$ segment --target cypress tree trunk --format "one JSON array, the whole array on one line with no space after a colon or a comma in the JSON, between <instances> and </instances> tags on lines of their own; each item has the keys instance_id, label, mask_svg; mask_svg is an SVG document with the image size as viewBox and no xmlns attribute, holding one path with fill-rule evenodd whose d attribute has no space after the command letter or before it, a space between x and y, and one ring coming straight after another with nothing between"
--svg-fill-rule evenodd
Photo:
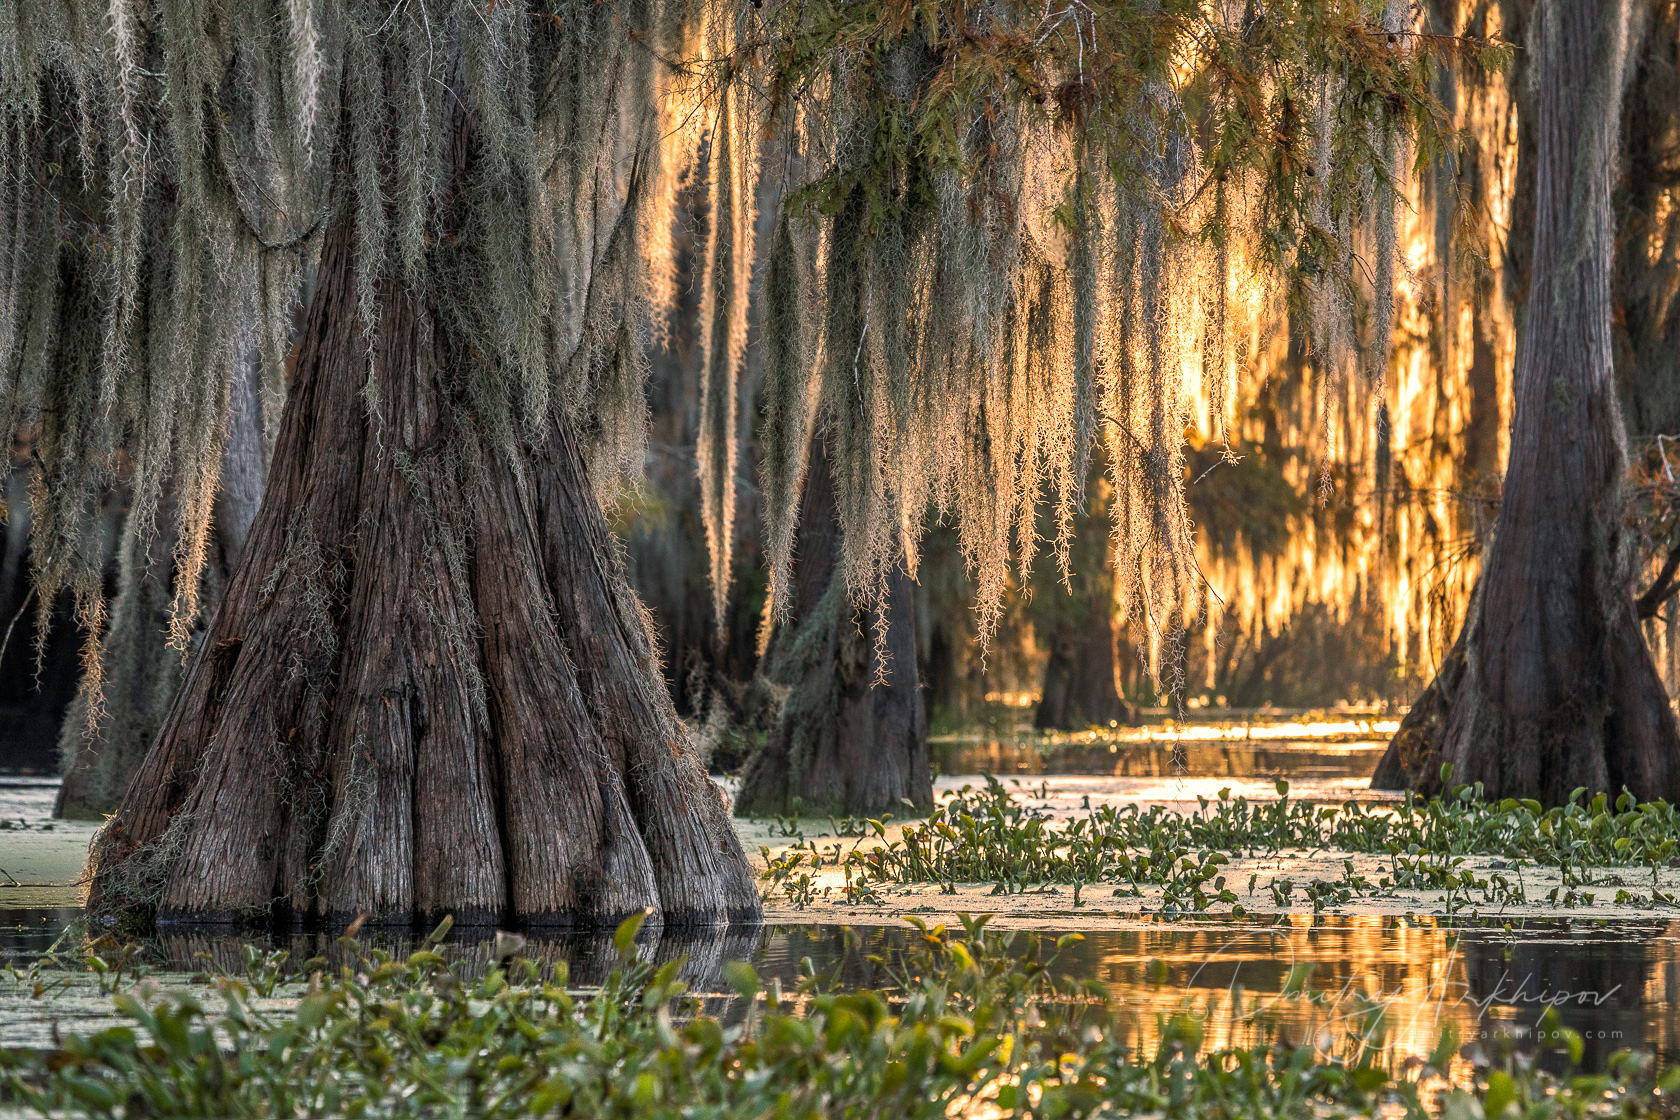
<instances>
[{"instance_id":1,"label":"cypress tree trunk","mask_svg":"<svg viewBox=\"0 0 1680 1120\"><path fill-rule=\"evenodd\" d=\"M561 427L510 451L479 443L461 382L435 345L439 314L399 281L382 281L374 353L369 354L356 302L352 229L346 221L329 230L261 509L208 637L118 812L95 842L92 908L154 911L160 921L227 922L273 917L404 924L452 913L458 922L601 926L651 906L670 924L717 924L758 915L756 889L722 801L698 765L665 690L639 605L628 588L573 435Z\"/></svg>"},{"instance_id":2,"label":"cypress tree trunk","mask_svg":"<svg viewBox=\"0 0 1680 1120\"><path fill-rule=\"evenodd\" d=\"M4 486L5 529L0 548L0 639L8 638L0 649L0 767L46 776L58 769L56 737L75 698L81 673L82 642L74 615L73 594L62 592L49 610L47 632L39 632L41 616L31 582L30 489L34 468L15 446ZM113 518L102 508L100 522L107 525Z\"/></svg>"},{"instance_id":3,"label":"cypress tree trunk","mask_svg":"<svg viewBox=\"0 0 1680 1120\"><path fill-rule=\"evenodd\" d=\"M1616 262L1617 349L1627 424L1634 435L1670 434L1680 431L1680 278L1680 212L1669 202L1680 174L1680 20L1680 4L1653 5L1639 61L1626 95L1623 160L1617 199L1617 224L1621 249Z\"/></svg>"},{"instance_id":4,"label":"cypress tree trunk","mask_svg":"<svg viewBox=\"0 0 1680 1120\"><path fill-rule=\"evenodd\" d=\"M1100 442L1091 452L1085 486L1085 499L1074 517L1065 586L1061 565L1047 561L1034 566L1029 609L1035 632L1047 639L1049 650L1033 726L1039 730L1081 730L1114 722L1131 723L1136 716L1123 698L1119 669L1119 629L1115 624L1114 571L1108 520L1113 493L1108 474L1110 461ZM1039 531L1049 540L1059 529L1046 521Z\"/></svg>"},{"instance_id":5,"label":"cypress tree trunk","mask_svg":"<svg viewBox=\"0 0 1680 1120\"><path fill-rule=\"evenodd\" d=\"M840 544L833 476L819 439L813 439L800 514L800 547L791 582L795 596L790 618L776 630L762 670L772 685L789 691L765 746L748 762L735 804L738 816L786 813L863 815L898 809L905 798L924 811L932 806L932 780L928 757L926 716L917 673L913 584L901 568L890 579L883 649L877 649L875 612L853 608L838 568Z\"/></svg>"},{"instance_id":6,"label":"cypress tree trunk","mask_svg":"<svg viewBox=\"0 0 1680 1120\"><path fill-rule=\"evenodd\" d=\"M122 573L109 629L101 644L106 676L102 693L103 715L97 728L89 728L85 683L77 693L58 735L65 770L53 813L62 819L99 820L116 809L130 778L154 740L183 676L183 652L169 647L167 630L172 599L173 534L154 532L144 558L123 554L122 563L142 569ZM213 616L236 565L261 500L267 464L263 435L260 358L255 344L243 349L233 371L227 440L223 450L211 545L200 599L205 618ZM173 524L172 516L159 517L159 527Z\"/></svg>"},{"instance_id":7,"label":"cypress tree trunk","mask_svg":"<svg viewBox=\"0 0 1680 1120\"><path fill-rule=\"evenodd\" d=\"M1040 730L1082 730L1093 725L1104 726L1112 722L1131 723L1133 714L1119 692L1116 651L1117 637L1109 601L1093 595L1084 600L1085 623L1055 628L1050 635L1050 653L1045 668L1040 702L1035 710L1034 727Z\"/></svg>"},{"instance_id":8,"label":"cypress tree trunk","mask_svg":"<svg viewBox=\"0 0 1680 1120\"><path fill-rule=\"evenodd\" d=\"M1534 13L1538 24L1530 40L1534 73L1536 192L1531 278L1517 366L1511 451L1497 526L1461 636L1436 678L1406 717L1373 778L1373 785L1439 791L1441 764L1452 764L1452 783L1482 781L1490 794L1561 802L1577 787L1614 792L1625 786L1644 798L1680 796L1680 730L1640 631L1631 594L1630 534L1622 517L1621 489L1626 465L1625 439L1613 375L1611 271L1615 234L1610 199L1629 24L1625 3L1547 1Z\"/></svg>"}]
</instances>

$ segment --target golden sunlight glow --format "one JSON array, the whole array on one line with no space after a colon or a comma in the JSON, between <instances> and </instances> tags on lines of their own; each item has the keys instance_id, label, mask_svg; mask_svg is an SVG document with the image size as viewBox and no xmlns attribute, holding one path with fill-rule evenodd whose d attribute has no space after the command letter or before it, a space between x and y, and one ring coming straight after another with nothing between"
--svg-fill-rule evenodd
<instances>
[{"instance_id":1,"label":"golden sunlight glow","mask_svg":"<svg viewBox=\"0 0 1680 1120\"><path fill-rule=\"evenodd\" d=\"M1301 359L1277 293L1246 278L1232 278L1235 392L1228 401L1209 400L1210 379L1200 367L1185 366L1183 384L1196 447L1215 442L1220 417L1230 425L1232 449L1246 459L1265 446L1308 450L1274 464L1293 491L1312 498L1312 509L1291 518L1279 551L1236 531L1235 547L1216 548L1207 526L1198 526L1198 561L1209 586L1189 608L1223 614L1216 622L1245 636L1280 633L1307 609L1326 609L1341 623L1356 610L1375 610L1403 678L1427 679L1454 638L1476 575L1479 536L1488 519L1479 495L1494 492L1506 455L1515 336L1500 290L1509 283L1502 253L1445 255L1442 238L1457 236L1432 195L1413 181L1399 214L1392 354L1382 385L1358 372L1278 374ZM1455 106L1455 125L1475 138L1491 200L1474 218L1473 242L1496 246L1505 241L1515 171L1515 108L1500 82L1465 90ZM1336 492L1328 509L1317 498L1328 452ZM1214 634L1208 634L1205 689L1215 688ZM1378 436L1379 407L1386 405L1389 421L1386 449ZM1386 474L1377 459L1387 450Z\"/></svg>"}]
</instances>

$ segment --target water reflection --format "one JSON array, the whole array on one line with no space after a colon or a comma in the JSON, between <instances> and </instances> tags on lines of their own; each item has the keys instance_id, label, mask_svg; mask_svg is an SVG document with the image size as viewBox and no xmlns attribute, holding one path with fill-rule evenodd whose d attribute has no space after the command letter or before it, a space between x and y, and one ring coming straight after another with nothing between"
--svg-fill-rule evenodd
<instances>
[{"instance_id":1,"label":"water reflection","mask_svg":"<svg viewBox=\"0 0 1680 1120\"><path fill-rule=\"evenodd\" d=\"M1018 737L1014 741L973 738L951 738L929 741L930 759L940 774L975 774L986 772L1011 775L1072 774L1162 778L1187 776L1229 778L1288 776L1298 778L1341 778L1368 781L1388 743L1384 738L1349 741L1295 741L1247 737L1212 733L1217 729L1191 728L1144 737L1119 738L1120 732L1094 732L1056 738ZM1207 731L1207 737L1189 738Z\"/></svg>"},{"instance_id":2,"label":"water reflection","mask_svg":"<svg viewBox=\"0 0 1680 1120\"><path fill-rule=\"evenodd\" d=\"M1449 1023L1467 1043L1499 1032L1531 1030L1546 1006L1556 1004L1565 1024L1584 1035L1588 1065L1599 1065L1615 1049L1634 1048L1680 1059L1674 1027L1680 984L1680 923L1655 921L1608 924L1531 922L1520 928L1451 928L1401 919L1304 917L1292 921L1195 925L1138 923L1130 928L1083 931L1084 940L1064 950L1058 971L1105 983L1132 1047L1152 1054L1168 1017L1187 1012L1203 1021L1209 1046L1250 1045L1272 1041L1335 1043L1379 1012L1395 1057L1429 1053ZM903 931L889 927L859 929L863 944L844 958L844 937L836 927L801 926L773 929L760 956L760 971L792 980L805 956L819 969L839 966L847 984L878 985L884 976L868 959L907 944Z\"/></svg>"},{"instance_id":3,"label":"water reflection","mask_svg":"<svg viewBox=\"0 0 1680 1120\"><path fill-rule=\"evenodd\" d=\"M597 987L620 961L611 931L577 932L551 937L500 934L493 928L453 928L439 950L469 975L479 975L508 953L539 963L545 976L553 976L554 965L564 962L570 986ZM694 929L644 929L635 940L637 959L657 965L681 960L679 974L693 989L711 990L723 987L722 968L728 962L757 958L766 933L762 925ZM168 933L147 944L158 968L167 973L221 972L238 975L245 971L247 942L218 933ZM322 932L273 937L257 943L264 951L283 950L291 963L320 959L328 969L355 962L359 955L381 950L401 959L419 947L419 938L380 930L357 937L358 949L352 950L342 938Z\"/></svg>"},{"instance_id":4,"label":"water reflection","mask_svg":"<svg viewBox=\"0 0 1680 1120\"><path fill-rule=\"evenodd\" d=\"M1333 1046L1380 1014L1393 1059L1430 1052L1447 1024L1468 1042L1499 1032L1531 1029L1547 1005L1557 1005L1564 1022L1584 1035L1588 1066L1600 1066L1613 1050L1632 1047L1680 1061L1675 1028L1680 986L1680 922L1529 922L1520 927L1446 927L1424 920L1347 917L1300 918L1281 921L1170 923L1141 919L1109 929L1089 929L1062 953L1057 972L1105 984L1127 1046L1151 1054L1169 1017L1186 1012L1202 1020L1208 1046L1251 1045L1277 1041ZM905 926L800 925L699 930L644 930L635 947L640 958L655 963L684 959L682 974L712 1013L733 1014L721 968L730 960L752 960L764 978L791 988L806 967L833 974L848 987L885 987L891 982L882 962L911 943ZM0 1045L42 1044L55 1024L82 1031L110 1022L110 1006L87 974L80 972L67 998L41 1001L0 975ZM145 962L164 986L187 985L193 972L244 972L247 943L224 935L171 934L143 943ZM527 939L517 952L546 966L565 961L572 986L593 987L618 961L609 933ZM21 968L45 950L75 912L0 911L0 950ZM495 960L495 930L452 930L444 951L474 973ZM318 956L336 964L347 958L347 948L328 934L277 937L258 948L286 950L294 963ZM417 944L414 938L371 932L363 946L405 955ZM77 962L83 942L78 939L65 959ZM1055 938L1054 929L1020 936Z\"/></svg>"}]
</instances>

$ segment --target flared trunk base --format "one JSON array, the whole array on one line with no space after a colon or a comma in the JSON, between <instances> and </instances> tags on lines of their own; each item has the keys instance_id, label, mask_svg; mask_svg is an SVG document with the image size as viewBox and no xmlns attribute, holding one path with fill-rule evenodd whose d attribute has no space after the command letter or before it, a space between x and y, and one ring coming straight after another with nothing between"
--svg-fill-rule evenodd
<instances>
[{"instance_id":1,"label":"flared trunk base","mask_svg":"<svg viewBox=\"0 0 1680 1120\"><path fill-rule=\"evenodd\" d=\"M345 226L330 232L262 507L210 633L122 805L94 843L91 906L176 923L429 925L448 913L462 924L600 927L649 908L667 926L757 920L760 902L738 839L670 703L640 607L630 591L572 435L556 426L539 441L492 444L481 435L449 360L437 352L429 310L397 283L382 285L376 349L370 360L354 296L352 236Z\"/></svg>"},{"instance_id":2,"label":"flared trunk base","mask_svg":"<svg viewBox=\"0 0 1680 1120\"><path fill-rule=\"evenodd\" d=\"M1481 782L1488 797L1529 797L1550 805L1564 803L1577 790L1618 794L1625 788L1641 799L1680 800L1680 728L1629 602L1611 623L1597 649L1580 653L1576 685L1561 702L1540 711L1515 712L1490 689L1480 664L1482 594L1472 600L1471 618L1432 682L1407 713L1373 775L1372 789L1409 789L1426 796L1444 794L1460 784Z\"/></svg>"}]
</instances>

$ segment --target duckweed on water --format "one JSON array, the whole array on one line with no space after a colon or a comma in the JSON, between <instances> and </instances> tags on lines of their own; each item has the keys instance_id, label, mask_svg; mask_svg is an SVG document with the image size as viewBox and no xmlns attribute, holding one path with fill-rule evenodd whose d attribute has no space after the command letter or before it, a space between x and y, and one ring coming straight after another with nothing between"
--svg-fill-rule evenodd
<instances>
[{"instance_id":1,"label":"duckweed on water","mask_svg":"<svg viewBox=\"0 0 1680 1120\"><path fill-rule=\"evenodd\" d=\"M536 964L513 958L476 978L436 951L447 927L402 961L346 943L358 963L313 973L289 1014L258 1011L246 981L221 976L217 1016L189 996L141 990L118 993L114 1004L133 1024L66 1038L53 1050L0 1050L0 1099L47 1114L109 1117L472 1116L798 1117L1103 1116L1144 1114L1173 1119L1380 1116L1390 1120L1672 1116L1680 1069L1661 1071L1641 1055L1619 1052L1602 1075L1555 1077L1505 1039L1488 1055L1475 1048L1468 1084L1447 1090L1442 1079L1459 1050L1449 1034L1430 1057L1392 1067L1379 1011L1345 1021L1343 1035L1318 1046L1202 1051L1201 1026L1188 1016L1163 1025L1155 1054L1128 1054L1100 986L1056 976L1056 953L1034 937L1000 938L966 917L961 932L920 925L911 949L880 963L889 982L884 991L846 991L808 965L793 991L764 990L749 965L728 966L734 1000L699 1000L688 991L675 961L656 968L634 958L635 918L616 937L622 963L597 990L568 991L564 971L544 978ZM1582 1042L1552 1016L1542 1034L1578 1063Z\"/></svg>"}]
</instances>

